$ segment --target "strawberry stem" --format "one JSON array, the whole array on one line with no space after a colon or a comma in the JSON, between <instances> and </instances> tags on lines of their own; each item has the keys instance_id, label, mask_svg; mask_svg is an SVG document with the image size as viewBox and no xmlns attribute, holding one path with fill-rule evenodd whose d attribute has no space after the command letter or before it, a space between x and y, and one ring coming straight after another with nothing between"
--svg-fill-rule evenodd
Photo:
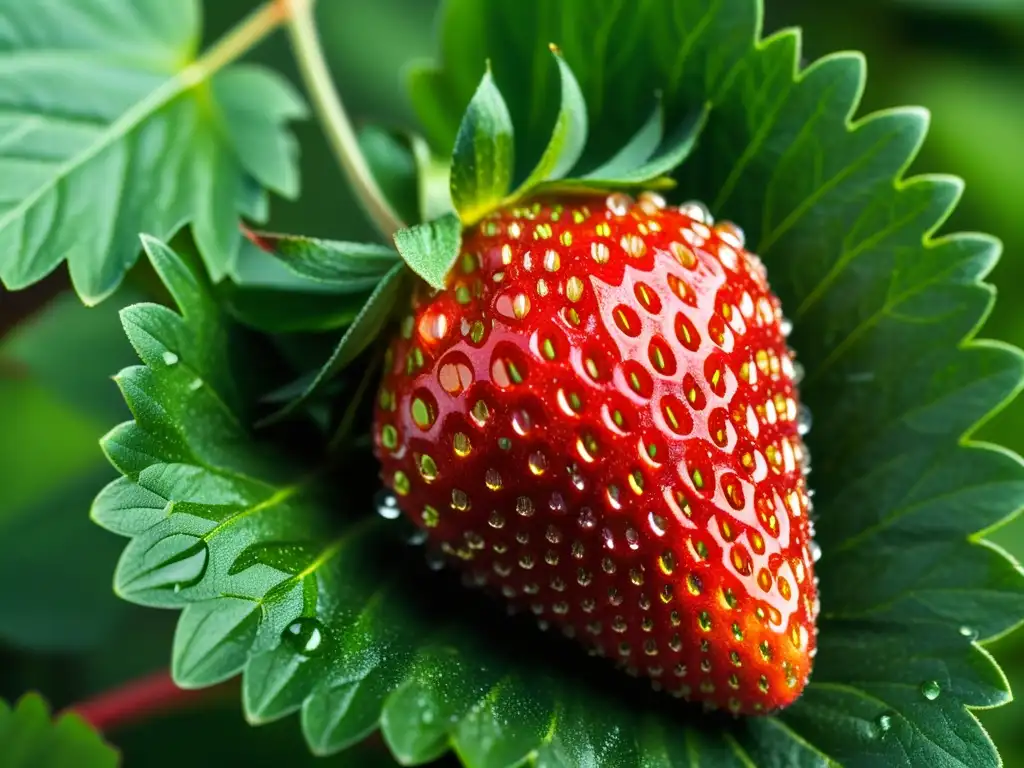
<instances>
[{"instance_id":1,"label":"strawberry stem","mask_svg":"<svg viewBox=\"0 0 1024 768\"><path fill-rule=\"evenodd\" d=\"M334 153L365 212L383 235L390 241L395 232L405 227L379 187L359 146L355 131L333 82L317 33L314 17L314 0L282 0L289 4L290 14L288 25L293 49L304 83L313 103L322 127Z\"/></svg>"},{"instance_id":2,"label":"strawberry stem","mask_svg":"<svg viewBox=\"0 0 1024 768\"><path fill-rule=\"evenodd\" d=\"M189 708L194 704L211 699L220 693L224 686L198 690L184 690L175 684L168 671L164 670L129 682L81 703L72 705L69 709L102 733L107 733L130 724L147 720L153 716Z\"/></svg>"}]
</instances>

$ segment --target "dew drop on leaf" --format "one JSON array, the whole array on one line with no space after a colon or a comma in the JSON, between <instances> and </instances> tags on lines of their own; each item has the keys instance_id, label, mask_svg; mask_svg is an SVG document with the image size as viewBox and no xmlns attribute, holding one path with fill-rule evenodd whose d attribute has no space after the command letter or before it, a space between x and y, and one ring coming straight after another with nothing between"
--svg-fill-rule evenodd
<instances>
[{"instance_id":1,"label":"dew drop on leaf","mask_svg":"<svg viewBox=\"0 0 1024 768\"><path fill-rule=\"evenodd\" d=\"M162 353L162 358L165 364L169 366L175 365L179 360L178 355L168 350Z\"/></svg>"},{"instance_id":2,"label":"dew drop on leaf","mask_svg":"<svg viewBox=\"0 0 1024 768\"><path fill-rule=\"evenodd\" d=\"M934 680L928 680L921 683L920 690L925 699L932 701L936 700L941 695L941 689L939 683Z\"/></svg>"},{"instance_id":3,"label":"dew drop on leaf","mask_svg":"<svg viewBox=\"0 0 1024 768\"><path fill-rule=\"evenodd\" d=\"M972 642L978 639L979 635L978 631L973 628L969 626L964 625L959 628L960 634L964 637L968 638Z\"/></svg>"},{"instance_id":4,"label":"dew drop on leaf","mask_svg":"<svg viewBox=\"0 0 1024 768\"><path fill-rule=\"evenodd\" d=\"M301 655L309 657L318 655L323 652L325 643L325 631L320 621L311 617L300 617L287 626L282 635L283 641Z\"/></svg>"},{"instance_id":5,"label":"dew drop on leaf","mask_svg":"<svg viewBox=\"0 0 1024 768\"><path fill-rule=\"evenodd\" d=\"M879 731L879 735L883 736L892 728L892 716L886 712L877 717L876 723Z\"/></svg>"}]
</instances>

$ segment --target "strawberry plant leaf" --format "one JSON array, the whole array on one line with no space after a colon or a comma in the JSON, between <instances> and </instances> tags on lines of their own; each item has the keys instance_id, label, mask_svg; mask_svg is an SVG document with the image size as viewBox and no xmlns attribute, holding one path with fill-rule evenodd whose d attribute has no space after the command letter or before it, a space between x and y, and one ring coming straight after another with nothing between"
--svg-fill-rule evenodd
<instances>
[{"instance_id":1,"label":"strawberry plant leaf","mask_svg":"<svg viewBox=\"0 0 1024 768\"><path fill-rule=\"evenodd\" d=\"M273 423L293 412L315 395L373 342L387 323L393 311L407 274L405 264L397 263L382 277L369 295L335 347L330 357L308 382L305 378L294 383L278 396L297 390L287 405L262 422L266 424Z\"/></svg>"},{"instance_id":2,"label":"strawberry plant leaf","mask_svg":"<svg viewBox=\"0 0 1024 768\"><path fill-rule=\"evenodd\" d=\"M605 179L613 179L630 172L646 163L654 156L664 137L664 109L660 94L658 94L656 107L649 118L637 131L627 144L612 157L593 170L583 175L582 178Z\"/></svg>"},{"instance_id":3,"label":"strawberry plant leaf","mask_svg":"<svg viewBox=\"0 0 1024 768\"><path fill-rule=\"evenodd\" d=\"M500 203L510 190L514 171L513 142L513 128L510 115L501 94L496 87L489 66L465 112L455 143L450 178L451 199L463 223L467 225L474 223L484 214Z\"/></svg>"},{"instance_id":4,"label":"strawberry plant leaf","mask_svg":"<svg viewBox=\"0 0 1024 768\"><path fill-rule=\"evenodd\" d=\"M83 720L75 714L64 714L53 720L48 706L38 694L25 694L13 707L0 700L0 751L5 768L61 768L72 765L78 768L116 768L119 762L118 754Z\"/></svg>"},{"instance_id":5,"label":"strawberry plant leaf","mask_svg":"<svg viewBox=\"0 0 1024 768\"><path fill-rule=\"evenodd\" d=\"M331 241L312 237L255 232L250 234L254 241L298 276L326 284L337 292L361 292L371 290L399 261L399 255L394 249L376 244Z\"/></svg>"},{"instance_id":6,"label":"strawberry plant leaf","mask_svg":"<svg viewBox=\"0 0 1024 768\"><path fill-rule=\"evenodd\" d=\"M516 192L517 197L542 183L563 178L576 166L587 144L588 131L587 106L573 71L566 62L559 48L551 43L550 49L556 61L559 75L561 101L555 124L548 143L537 164Z\"/></svg>"},{"instance_id":7,"label":"strawberry plant leaf","mask_svg":"<svg viewBox=\"0 0 1024 768\"><path fill-rule=\"evenodd\" d=\"M622 186L628 185L639 187L649 186L657 179L672 172L683 163L693 150L709 116L710 104L688 117L660 150L653 156L635 165L610 170L604 166L583 176L582 180L590 184ZM646 129L646 125L636 137L641 137ZM615 158L622 162L621 155Z\"/></svg>"},{"instance_id":8,"label":"strawberry plant leaf","mask_svg":"<svg viewBox=\"0 0 1024 768\"><path fill-rule=\"evenodd\" d=\"M394 237L395 244L405 263L431 286L437 288L443 288L448 274L458 257L461 243L462 225L458 216L452 213L422 224L398 231Z\"/></svg>"},{"instance_id":9,"label":"strawberry plant leaf","mask_svg":"<svg viewBox=\"0 0 1024 768\"><path fill-rule=\"evenodd\" d=\"M112 293L138 255L137 232L147 230L168 237L186 222L191 222L204 259L217 280L232 273L241 239L236 222L241 215L261 221L267 214L266 188L288 197L298 191L294 143L284 124L304 115L304 107L292 88L276 74L248 64L220 70L214 60L195 56L199 35L199 4L193 0L86 0L57 0L43 4L4 0L0 2L0 69L17 73L0 92L0 267L0 279L12 289L36 282L66 260L77 292L86 303L97 303Z\"/></svg>"}]
</instances>

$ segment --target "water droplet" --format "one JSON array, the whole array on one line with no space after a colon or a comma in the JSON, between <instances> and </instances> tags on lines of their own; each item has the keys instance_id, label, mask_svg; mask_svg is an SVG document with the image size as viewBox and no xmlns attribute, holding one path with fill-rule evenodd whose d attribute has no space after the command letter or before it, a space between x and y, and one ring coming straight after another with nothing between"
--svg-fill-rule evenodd
<instances>
[{"instance_id":1,"label":"water droplet","mask_svg":"<svg viewBox=\"0 0 1024 768\"><path fill-rule=\"evenodd\" d=\"M739 226L730 221L721 221L715 228L721 239L730 245L735 248L743 248L745 245L745 233Z\"/></svg>"},{"instance_id":2,"label":"water droplet","mask_svg":"<svg viewBox=\"0 0 1024 768\"><path fill-rule=\"evenodd\" d=\"M879 715L876 722L880 735L884 736L892 727L892 717L889 713L884 713Z\"/></svg>"},{"instance_id":3,"label":"water droplet","mask_svg":"<svg viewBox=\"0 0 1024 768\"><path fill-rule=\"evenodd\" d=\"M532 420L528 412L524 410L520 410L513 413L511 421L514 431L521 436L526 436L530 431L532 427Z\"/></svg>"},{"instance_id":4,"label":"water droplet","mask_svg":"<svg viewBox=\"0 0 1024 768\"><path fill-rule=\"evenodd\" d=\"M281 638L298 653L307 657L316 656L323 652L325 641L325 629L320 621L311 617L300 617L287 626Z\"/></svg>"},{"instance_id":5,"label":"water droplet","mask_svg":"<svg viewBox=\"0 0 1024 768\"><path fill-rule=\"evenodd\" d=\"M162 354L162 358L165 364L169 366L172 366L179 362L179 356L173 352L169 351L164 351Z\"/></svg>"},{"instance_id":6,"label":"water droplet","mask_svg":"<svg viewBox=\"0 0 1024 768\"><path fill-rule=\"evenodd\" d=\"M623 193L612 193L606 199L606 206L611 213L616 216L624 216L628 213L629 209L633 202L630 196Z\"/></svg>"},{"instance_id":7,"label":"water droplet","mask_svg":"<svg viewBox=\"0 0 1024 768\"><path fill-rule=\"evenodd\" d=\"M596 516L592 509L588 507L583 507L580 512L578 519L578 523L580 527L586 530L592 529L596 526L597 520Z\"/></svg>"},{"instance_id":8,"label":"water droplet","mask_svg":"<svg viewBox=\"0 0 1024 768\"><path fill-rule=\"evenodd\" d=\"M970 639L972 642L978 639L979 635L978 631L973 628L969 626L964 625L959 628L959 631L962 636Z\"/></svg>"},{"instance_id":9,"label":"water droplet","mask_svg":"<svg viewBox=\"0 0 1024 768\"><path fill-rule=\"evenodd\" d=\"M812 415L810 410L806 405L802 404L798 407L797 424L798 433L802 436L808 434L812 425Z\"/></svg>"},{"instance_id":10,"label":"water droplet","mask_svg":"<svg viewBox=\"0 0 1024 768\"><path fill-rule=\"evenodd\" d=\"M784 317L779 324L780 331L783 336L787 337L791 334L793 327L793 323Z\"/></svg>"},{"instance_id":11,"label":"water droplet","mask_svg":"<svg viewBox=\"0 0 1024 768\"><path fill-rule=\"evenodd\" d=\"M813 562L817 563L820 559L822 555L822 551L820 545L813 540L809 542L808 547Z\"/></svg>"},{"instance_id":12,"label":"water droplet","mask_svg":"<svg viewBox=\"0 0 1024 768\"><path fill-rule=\"evenodd\" d=\"M382 517L388 520L394 520L399 518L401 514L397 501L396 496L388 490L384 489L375 494L375 502L377 513Z\"/></svg>"},{"instance_id":13,"label":"water droplet","mask_svg":"<svg viewBox=\"0 0 1024 768\"><path fill-rule=\"evenodd\" d=\"M934 680L929 680L921 683L920 688L922 695L929 701L934 701L941 695L941 688L938 682Z\"/></svg>"},{"instance_id":14,"label":"water droplet","mask_svg":"<svg viewBox=\"0 0 1024 768\"><path fill-rule=\"evenodd\" d=\"M697 222L705 224L713 224L713 218L707 206L702 202L694 200L686 202L679 207L680 212Z\"/></svg>"},{"instance_id":15,"label":"water droplet","mask_svg":"<svg viewBox=\"0 0 1024 768\"><path fill-rule=\"evenodd\" d=\"M539 476L544 474L548 465L547 459L543 453L538 451L531 454L529 458L529 467L533 475Z\"/></svg>"}]
</instances>

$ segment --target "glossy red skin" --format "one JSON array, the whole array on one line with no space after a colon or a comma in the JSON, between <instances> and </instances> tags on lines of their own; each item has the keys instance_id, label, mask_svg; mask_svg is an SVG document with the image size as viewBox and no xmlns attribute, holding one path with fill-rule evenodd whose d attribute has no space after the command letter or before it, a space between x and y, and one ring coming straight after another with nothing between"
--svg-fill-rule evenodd
<instances>
[{"instance_id":1,"label":"glossy red skin","mask_svg":"<svg viewBox=\"0 0 1024 768\"><path fill-rule=\"evenodd\" d=\"M384 483L395 491L399 506L476 584L500 592L511 602L676 696L745 714L770 712L794 702L806 684L814 654L818 608L798 417L798 398L778 300L770 291L761 261L740 248L742 233L729 223L713 229L699 207L668 208L655 196L610 196L519 208L494 215L464 234L463 254L444 293L421 292L388 354L375 420L375 447ZM662 405L669 404L676 426L672 426Z\"/></svg>"}]
</instances>

